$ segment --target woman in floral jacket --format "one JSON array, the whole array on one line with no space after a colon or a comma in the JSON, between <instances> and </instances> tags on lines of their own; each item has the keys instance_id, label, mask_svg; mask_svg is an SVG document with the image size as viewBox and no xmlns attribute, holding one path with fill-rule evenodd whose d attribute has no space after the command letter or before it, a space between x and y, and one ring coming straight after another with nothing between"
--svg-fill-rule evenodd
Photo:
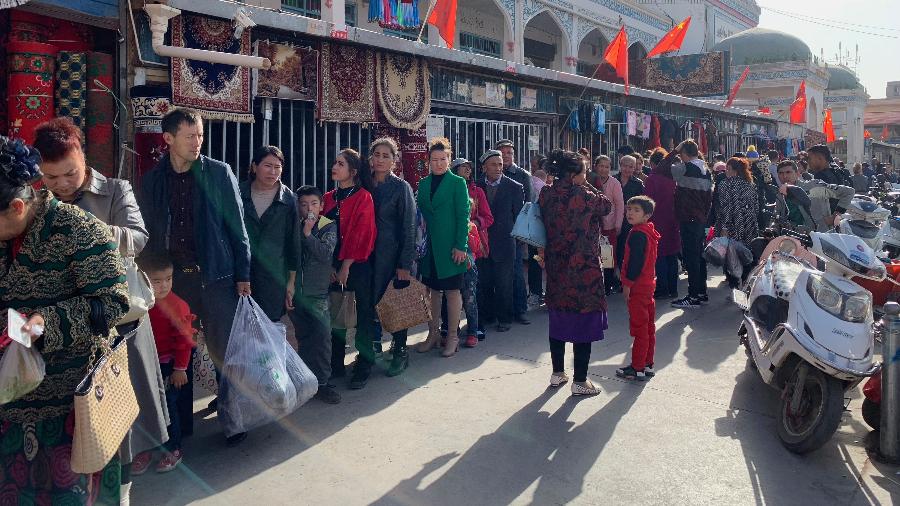
<instances>
[{"instance_id":1,"label":"woman in floral jacket","mask_svg":"<svg viewBox=\"0 0 900 506\"><path fill-rule=\"evenodd\" d=\"M550 320L549 338L553 368L550 383L552 387L558 387L569 381L563 367L566 341L574 344L575 368L572 395L595 395L601 391L586 378L592 342L603 339L607 321L603 271L600 259L600 241L602 218L611 211L611 203L600 191L585 182L585 165L580 156L572 152L557 150L550 155L547 167L556 180L552 186L544 188L538 200L547 233L547 245L543 253L547 288L546 299Z\"/></svg>"}]
</instances>

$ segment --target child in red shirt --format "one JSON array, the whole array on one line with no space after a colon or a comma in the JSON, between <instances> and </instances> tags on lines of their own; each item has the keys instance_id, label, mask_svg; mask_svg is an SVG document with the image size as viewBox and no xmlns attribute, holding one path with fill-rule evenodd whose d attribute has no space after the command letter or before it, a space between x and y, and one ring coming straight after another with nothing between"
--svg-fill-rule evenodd
<instances>
[{"instance_id":1,"label":"child in red shirt","mask_svg":"<svg viewBox=\"0 0 900 506\"><path fill-rule=\"evenodd\" d=\"M655 346L655 304L653 296L656 286L655 267L660 236L650 219L655 207L655 202L647 196L637 196L629 199L626 206L626 219L632 228L627 237L621 273L624 294L629 314L629 322L630 332L634 339L632 350L632 362L630 366L617 369L616 375L625 379L643 381L654 376L653 365Z\"/></svg>"},{"instance_id":2,"label":"child in red shirt","mask_svg":"<svg viewBox=\"0 0 900 506\"><path fill-rule=\"evenodd\" d=\"M186 371L190 363L195 331L192 324L196 318L185 301L172 292L173 264L167 256L159 254L142 257L141 266L150 279L156 301L149 314L163 377L166 382L166 398L170 421L168 428L169 439L163 446L164 455L156 467L157 472L167 472L175 469L183 458L181 445L182 435L181 422L177 405L181 388L189 382ZM135 458L135 463L140 462L141 466L133 466L132 474L141 474L149 467L150 457L148 452ZM139 467L137 473L133 467Z\"/></svg>"}]
</instances>

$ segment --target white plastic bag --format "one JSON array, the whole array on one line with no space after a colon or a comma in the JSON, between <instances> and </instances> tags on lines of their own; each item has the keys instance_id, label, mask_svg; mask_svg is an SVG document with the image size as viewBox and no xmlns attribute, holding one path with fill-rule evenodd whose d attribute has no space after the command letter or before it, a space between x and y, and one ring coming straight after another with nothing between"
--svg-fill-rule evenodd
<instances>
[{"instance_id":1,"label":"white plastic bag","mask_svg":"<svg viewBox=\"0 0 900 506\"><path fill-rule=\"evenodd\" d=\"M726 260L729 244L731 241L726 237L717 237L710 241L704 250L703 255L704 259L709 263L715 266L720 267L724 265Z\"/></svg>"},{"instance_id":2,"label":"white plastic bag","mask_svg":"<svg viewBox=\"0 0 900 506\"><path fill-rule=\"evenodd\" d=\"M288 343L286 337L286 330L283 324L271 322L253 299L244 295L239 300L225 356L223 385L219 385L219 396L218 415L227 436L245 432L269 423L289 414L314 396L318 388L318 380Z\"/></svg>"},{"instance_id":3,"label":"white plastic bag","mask_svg":"<svg viewBox=\"0 0 900 506\"><path fill-rule=\"evenodd\" d=\"M7 347L0 361L0 404L6 404L22 397L37 388L45 376L45 363L39 353L33 348L28 348L12 340Z\"/></svg>"}]
</instances>

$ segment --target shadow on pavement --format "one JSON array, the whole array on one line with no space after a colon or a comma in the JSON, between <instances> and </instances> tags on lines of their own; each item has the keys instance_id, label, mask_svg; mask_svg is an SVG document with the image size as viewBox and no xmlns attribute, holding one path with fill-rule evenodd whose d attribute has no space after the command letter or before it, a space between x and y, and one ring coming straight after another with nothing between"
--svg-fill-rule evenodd
<instances>
[{"instance_id":1,"label":"shadow on pavement","mask_svg":"<svg viewBox=\"0 0 900 506\"><path fill-rule=\"evenodd\" d=\"M641 389L625 387L583 423L577 426L569 418L578 403L601 403L601 398L569 398L553 413L541 409L553 395L568 395L567 389L548 389L509 418L495 432L483 436L433 482L421 489L422 482L456 457L455 453L446 454L426 464L418 473L403 481L373 504L384 506L393 505L421 505L466 504L490 506L510 504L537 481L532 504L564 504L576 499L584 490L584 478L614 434L617 425L640 396Z\"/></svg>"},{"instance_id":2,"label":"shadow on pavement","mask_svg":"<svg viewBox=\"0 0 900 506\"><path fill-rule=\"evenodd\" d=\"M729 437L739 441L747 467L748 478L754 492L753 503L759 504L880 504L869 484L873 482L891 494L892 504L900 504L900 484L882 476L863 476L871 474L871 469L860 469L851 457L864 444L862 435L868 430L846 412L841 426L831 440L818 450L805 455L791 453L781 445L777 433L776 416L780 404L778 391L763 383L756 372L748 364L747 369L738 374L729 408L724 416L715 420L716 434L721 437ZM897 469L890 466L876 465L882 473L893 478ZM868 468L874 464L866 459L864 467ZM762 427L768 430L753 430Z\"/></svg>"}]
</instances>

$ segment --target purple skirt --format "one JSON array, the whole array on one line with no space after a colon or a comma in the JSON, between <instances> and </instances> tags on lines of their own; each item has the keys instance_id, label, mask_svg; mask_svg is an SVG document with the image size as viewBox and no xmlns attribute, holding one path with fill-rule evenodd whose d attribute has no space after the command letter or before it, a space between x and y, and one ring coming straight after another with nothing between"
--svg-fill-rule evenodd
<instances>
[{"instance_id":1,"label":"purple skirt","mask_svg":"<svg viewBox=\"0 0 900 506\"><path fill-rule=\"evenodd\" d=\"M608 327L607 313L603 311L598 311L587 313L578 313L549 309L549 337L556 340L574 343L584 343L598 341L604 339L604 332Z\"/></svg>"}]
</instances>

